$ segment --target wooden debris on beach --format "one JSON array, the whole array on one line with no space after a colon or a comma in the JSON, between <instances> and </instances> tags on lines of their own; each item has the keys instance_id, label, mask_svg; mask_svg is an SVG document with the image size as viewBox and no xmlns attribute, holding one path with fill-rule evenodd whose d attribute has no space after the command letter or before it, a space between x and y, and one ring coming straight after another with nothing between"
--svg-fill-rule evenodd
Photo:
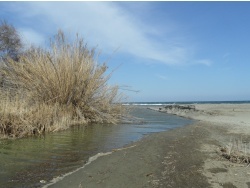
<instances>
[{"instance_id":1,"label":"wooden debris on beach","mask_svg":"<svg viewBox=\"0 0 250 188\"><path fill-rule=\"evenodd\" d=\"M229 152L228 149L229 148L223 147L221 149L220 147L220 152L221 156L230 161L231 162L241 164L243 163L250 164L250 156L246 155L245 155L241 152Z\"/></svg>"},{"instance_id":2,"label":"wooden debris on beach","mask_svg":"<svg viewBox=\"0 0 250 188\"><path fill-rule=\"evenodd\" d=\"M167 105L163 107L160 107L158 110L162 112L172 113L173 114L180 112L186 112L184 113L188 112L193 111L191 112L197 111L195 107L195 105L178 105L175 104L171 105Z\"/></svg>"},{"instance_id":3,"label":"wooden debris on beach","mask_svg":"<svg viewBox=\"0 0 250 188\"><path fill-rule=\"evenodd\" d=\"M181 110L196 110L194 105L179 105L173 104L175 105L169 105L165 106L165 109L170 109L170 110L174 109Z\"/></svg>"}]
</instances>

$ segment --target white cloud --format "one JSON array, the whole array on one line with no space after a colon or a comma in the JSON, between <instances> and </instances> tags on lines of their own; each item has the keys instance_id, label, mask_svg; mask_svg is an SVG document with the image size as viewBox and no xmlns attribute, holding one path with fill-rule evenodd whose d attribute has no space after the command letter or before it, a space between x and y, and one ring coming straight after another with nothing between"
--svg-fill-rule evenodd
<instances>
[{"instance_id":1,"label":"white cloud","mask_svg":"<svg viewBox=\"0 0 250 188\"><path fill-rule=\"evenodd\" d=\"M202 60L197 60L196 59L195 64L202 64L207 66L211 66L213 62L211 60L207 59L200 59Z\"/></svg>"},{"instance_id":2,"label":"white cloud","mask_svg":"<svg viewBox=\"0 0 250 188\"><path fill-rule=\"evenodd\" d=\"M60 28L66 32L74 33L78 32L83 37L87 39L87 42L94 46L98 45L99 48L104 52L112 52L119 47L119 52L128 54L140 58L148 59L152 61L156 61L171 65L182 64L186 64L191 62L193 58L194 50L188 45L181 41L175 42L173 38L173 33L169 36L168 36L170 28L163 38L162 32L157 32L157 30L161 30L161 28L155 28L154 23L149 23L141 17L136 17L119 5L109 2L30 2L25 4L19 4L19 9L25 19L33 19L38 17L44 20L41 26L43 29L50 26L50 31L56 32L55 31ZM28 39L35 43L41 43L43 39L42 34L38 31L23 29L24 36L28 36ZM197 63L208 65L212 63L208 60L199 60ZM173 22L169 25L164 25L165 28L169 27L173 27ZM21 9L20 5L25 5Z\"/></svg>"}]
</instances>

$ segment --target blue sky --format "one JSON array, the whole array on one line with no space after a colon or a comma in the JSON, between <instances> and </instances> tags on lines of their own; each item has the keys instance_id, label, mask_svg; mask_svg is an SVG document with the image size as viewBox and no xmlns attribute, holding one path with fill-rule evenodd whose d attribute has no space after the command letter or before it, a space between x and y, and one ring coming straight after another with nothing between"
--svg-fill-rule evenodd
<instances>
[{"instance_id":1,"label":"blue sky","mask_svg":"<svg viewBox=\"0 0 250 188\"><path fill-rule=\"evenodd\" d=\"M200 101L223 100L250 100L250 2L0 2L0 18L4 19L16 27L21 34L25 43L45 46L46 42L51 37L60 29L73 37L78 32L90 46L97 46L101 52L100 61L108 60L109 70L117 69L110 80L110 84L117 84L126 89L136 90L140 92L134 92L122 90L128 97L128 101L135 101L139 102L148 101Z\"/></svg>"}]
</instances>

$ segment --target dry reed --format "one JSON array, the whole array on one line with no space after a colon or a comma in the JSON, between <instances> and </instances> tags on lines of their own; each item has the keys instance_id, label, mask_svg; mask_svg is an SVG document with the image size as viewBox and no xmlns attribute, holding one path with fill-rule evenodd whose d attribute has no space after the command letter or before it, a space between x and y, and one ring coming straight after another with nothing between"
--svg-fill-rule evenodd
<instances>
[{"instance_id":1,"label":"dry reed","mask_svg":"<svg viewBox=\"0 0 250 188\"><path fill-rule=\"evenodd\" d=\"M77 36L75 41L71 43L66 40L63 32L59 31L57 35L50 45L50 50L46 50L39 48L31 48L28 52L21 56L18 63L9 58L0 69L0 73L4 79L1 90L0 111L0 132L4 135L11 135L14 137L22 136L25 134L36 134L63 129L71 124L100 122L101 123L117 123L122 117L125 112L125 109L120 102L122 96L118 91L118 86L109 86L108 83L111 74L107 74L107 67L105 63L99 64L96 61L95 49L89 50L82 39Z\"/></svg>"}]
</instances>

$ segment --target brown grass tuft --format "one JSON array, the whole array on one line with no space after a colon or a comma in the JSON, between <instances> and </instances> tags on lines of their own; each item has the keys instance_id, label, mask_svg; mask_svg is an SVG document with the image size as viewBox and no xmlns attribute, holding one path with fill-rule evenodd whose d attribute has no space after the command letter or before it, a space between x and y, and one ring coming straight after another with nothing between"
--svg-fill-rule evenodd
<instances>
[{"instance_id":1,"label":"brown grass tuft","mask_svg":"<svg viewBox=\"0 0 250 188\"><path fill-rule=\"evenodd\" d=\"M20 136L46 132L55 131L67 127L71 124L99 122L104 123L117 123L126 111L120 102L121 96L118 91L118 86L109 86L108 83L111 74L107 74L107 67L105 63L99 64L96 61L94 49L89 50L81 38L77 36L75 41L71 43L66 40L63 33L59 31L54 41L51 42L50 50L47 50L34 48L21 57L18 63L10 59L0 68L0 74L4 80L2 82L0 106L0 133L5 135Z\"/></svg>"}]
</instances>

